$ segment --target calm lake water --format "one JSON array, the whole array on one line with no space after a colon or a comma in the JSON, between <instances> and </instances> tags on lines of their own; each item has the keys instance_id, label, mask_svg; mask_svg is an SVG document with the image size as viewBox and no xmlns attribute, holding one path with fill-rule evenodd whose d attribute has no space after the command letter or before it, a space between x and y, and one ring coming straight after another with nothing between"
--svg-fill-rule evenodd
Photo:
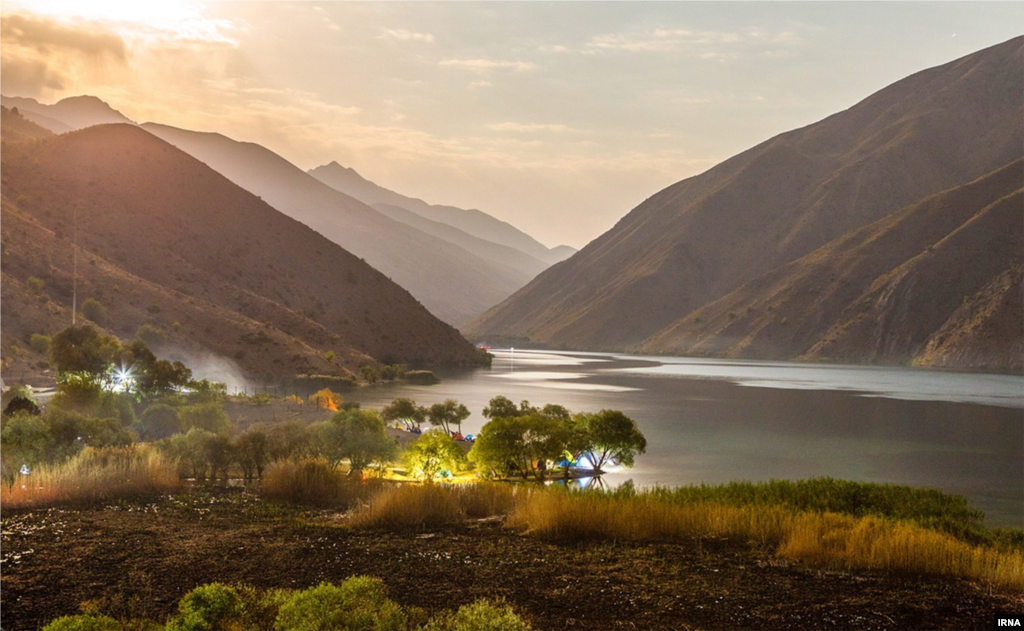
<instances>
[{"instance_id":1,"label":"calm lake water","mask_svg":"<svg viewBox=\"0 0 1024 631\"><path fill-rule=\"evenodd\" d=\"M391 385L363 388L345 395L367 407L378 408L403 395L424 406L454 397L474 411L462 429L474 434L486 421L481 412L491 398L500 394L518 402L525 399L536 405L559 403L576 412L618 408L636 420L648 440L648 449L633 468L604 476L610 486L631 478L637 486L718 483L739 480L799 479L822 476L936 488L964 495L986 514L989 525L1024 526L1024 377L958 373L914 369L638 356L598 353L495 350L492 368L442 374L442 383L431 386Z\"/></svg>"}]
</instances>

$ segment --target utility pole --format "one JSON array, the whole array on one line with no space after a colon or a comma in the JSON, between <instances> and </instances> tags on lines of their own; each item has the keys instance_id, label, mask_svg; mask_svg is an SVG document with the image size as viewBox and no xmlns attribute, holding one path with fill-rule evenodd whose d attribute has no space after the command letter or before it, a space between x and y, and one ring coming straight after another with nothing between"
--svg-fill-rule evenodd
<instances>
[{"instance_id":1,"label":"utility pole","mask_svg":"<svg viewBox=\"0 0 1024 631\"><path fill-rule=\"evenodd\" d=\"M74 210L73 229L73 291L72 326L76 325L77 301L77 218L78 210L76 205Z\"/></svg>"}]
</instances>

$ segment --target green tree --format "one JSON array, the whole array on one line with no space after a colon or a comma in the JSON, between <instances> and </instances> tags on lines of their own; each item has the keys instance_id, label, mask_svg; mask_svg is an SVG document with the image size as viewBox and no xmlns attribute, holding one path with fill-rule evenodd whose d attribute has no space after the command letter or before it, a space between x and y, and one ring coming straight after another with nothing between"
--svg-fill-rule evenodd
<instances>
[{"instance_id":1,"label":"green tree","mask_svg":"<svg viewBox=\"0 0 1024 631\"><path fill-rule=\"evenodd\" d=\"M387 436L384 423L380 416L375 411L352 410L336 413L329 422L339 424L342 432L343 453L350 463L350 475L360 472L372 463L384 463L394 459L397 454L397 446L395 441Z\"/></svg>"},{"instance_id":2,"label":"green tree","mask_svg":"<svg viewBox=\"0 0 1024 631\"><path fill-rule=\"evenodd\" d=\"M217 631L235 629L240 629L245 609L243 600L237 590L233 587L217 583L212 583L195 588L179 601L179 615L171 619L166 626L166 631Z\"/></svg>"},{"instance_id":3,"label":"green tree","mask_svg":"<svg viewBox=\"0 0 1024 631\"><path fill-rule=\"evenodd\" d=\"M161 403L153 403L142 414L139 420L139 427L138 432L140 437L150 440L157 440L168 437L181 431L177 408Z\"/></svg>"},{"instance_id":4,"label":"green tree","mask_svg":"<svg viewBox=\"0 0 1024 631\"><path fill-rule=\"evenodd\" d=\"M271 463L286 460L298 463L313 453L313 445L312 436L306 425L297 419L274 424L267 432L268 444L268 453Z\"/></svg>"},{"instance_id":5,"label":"green tree","mask_svg":"<svg viewBox=\"0 0 1024 631\"><path fill-rule=\"evenodd\" d=\"M268 436L266 430L261 425L254 425L236 438L234 446L235 459L242 468L244 477L248 480L252 480L254 476L260 479L270 457Z\"/></svg>"},{"instance_id":6,"label":"green tree","mask_svg":"<svg viewBox=\"0 0 1024 631\"><path fill-rule=\"evenodd\" d=\"M514 418L519 416L519 410L511 400L501 395L491 399L487 407L483 409L483 416L489 419L506 418Z\"/></svg>"},{"instance_id":7,"label":"green tree","mask_svg":"<svg viewBox=\"0 0 1024 631\"><path fill-rule=\"evenodd\" d=\"M229 417L219 402L210 402L181 407L178 412L179 425L183 431L198 428L215 433L229 433L232 428L232 423Z\"/></svg>"},{"instance_id":8,"label":"green tree","mask_svg":"<svg viewBox=\"0 0 1024 631\"><path fill-rule=\"evenodd\" d=\"M200 481L205 480L208 468L208 463L206 449L206 443L217 435L201 428L192 428L185 434L176 434L169 439L170 452L172 456L179 464L180 471Z\"/></svg>"},{"instance_id":9,"label":"green tree","mask_svg":"<svg viewBox=\"0 0 1024 631\"><path fill-rule=\"evenodd\" d=\"M427 412L425 408L416 405L414 401L408 398L397 398L390 404L382 409L381 416L386 422L399 421L405 425L407 429L411 429L425 420Z\"/></svg>"},{"instance_id":10,"label":"green tree","mask_svg":"<svg viewBox=\"0 0 1024 631\"><path fill-rule=\"evenodd\" d=\"M23 464L31 467L44 460L53 443L53 438L48 424L42 417L20 412L12 416L0 418L0 458L3 480L9 486L13 484L17 473Z\"/></svg>"},{"instance_id":11,"label":"green tree","mask_svg":"<svg viewBox=\"0 0 1024 631\"><path fill-rule=\"evenodd\" d=\"M634 421L618 410L603 410L597 414L580 414L578 421L585 432L586 444L581 451L590 461L595 471L600 472L607 463L614 462L629 467L633 466L636 454L643 454L648 443Z\"/></svg>"},{"instance_id":12,"label":"green tree","mask_svg":"<svg viewBox=\"0 0 1024 631\"><path fill-rule=\"evenodd\" d=\"M375 367L369 365L365 365L359 368L360 376L368 383L376 383L379 379L379 373Z\"/></svg>"},{"instance_id":13,"label":"green tree","mask_svg":"<svg viewBox=\"0 0 1024 631\"><path fill-rule=\"evenodd\" d=\"M406 471L412 477L433 481L442 471L447 470L455 474L467 468L468 462L465 450L450 436L442 432L432 430L422 434L402 455L402 461Z\"/></svg>"},{"instance_id":14,"label":"green tree","mask_svg":"<svg viewBox=\"0 0 1024 631\"><path fill-rule=\"evenodd\" d=\"M68 327L52 337L49 349L50 364L59 373L84 373L98 379L121 354L121 345L115 337L101 335L91 324Z\"/></svg>"},{"instance_id":15,"label":"green tree","mask_svg":"<svg viewBox=\"0 0 1024 631\"><path fill-rule=\"evenodd\" d=\"M453 399L447 399L442 403L437 403L432 405L428 411L428 420L432 426L441 426L451 436L451 425L456 425L461 432L461 425L462 421L469 417L471 413L466 406Z\"/></svg>"}]
</instances>

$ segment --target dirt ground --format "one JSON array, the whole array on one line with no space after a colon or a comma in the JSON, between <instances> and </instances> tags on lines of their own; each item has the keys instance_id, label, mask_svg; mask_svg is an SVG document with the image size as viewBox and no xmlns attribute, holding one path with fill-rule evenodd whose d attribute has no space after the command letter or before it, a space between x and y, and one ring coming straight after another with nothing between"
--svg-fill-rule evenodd
<instances>
[{"instance_id":1,"label":"dirt ground","mask_svg":"<svg viewBox=\"0 0 1024 631\"><path fill-rule=\"evenodd\" d=\"M3 513L0 574L4 631L34 631L57 616L77 613L87 600L114 617L144 617L164 621L184 593L205 582L247 583L262 588L303 588L325 581L337 582L356 574L381 577L395 601L437 612L487 597L502 597L538 629L682 629L990 629L996 612L1024 611L1024 601L995 595L967 582L866 572L822 572L779 560L769 551L747 543L703 539L671 544L590 543L582 545L554 544L509 531L498 522L474 522L444 531L399 533L354 531L346 527L341 516L327 511L303 511L262 501L246 491L222 489L195 491L150 502L124 502L88 509L58 508Z\"/></svg>"}]
</instances>

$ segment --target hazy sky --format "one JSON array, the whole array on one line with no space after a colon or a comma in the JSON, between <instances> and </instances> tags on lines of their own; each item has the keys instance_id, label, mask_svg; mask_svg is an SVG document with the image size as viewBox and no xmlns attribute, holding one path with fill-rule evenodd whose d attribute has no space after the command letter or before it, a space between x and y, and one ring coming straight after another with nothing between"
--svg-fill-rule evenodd
<instances>
[{"instance_id":1,"label":"hazy sky","mask_svg":"<svg viewBox=\"0 0 1024 631\"><path fill-rule=\"evenodd\" d=\"M388 188L433 202L479 208L511 223L549 245L585 245L651 194L783 131L813 123L910 74L1014 37L1024 31L1024 3L583 3L102 2L38 2L0 2L1 90L6 96L31 96L47 103L78 94L95 94L135 121L155 121L261 143L306 169L335 160Z\"/></svg>"}]
</instances>

